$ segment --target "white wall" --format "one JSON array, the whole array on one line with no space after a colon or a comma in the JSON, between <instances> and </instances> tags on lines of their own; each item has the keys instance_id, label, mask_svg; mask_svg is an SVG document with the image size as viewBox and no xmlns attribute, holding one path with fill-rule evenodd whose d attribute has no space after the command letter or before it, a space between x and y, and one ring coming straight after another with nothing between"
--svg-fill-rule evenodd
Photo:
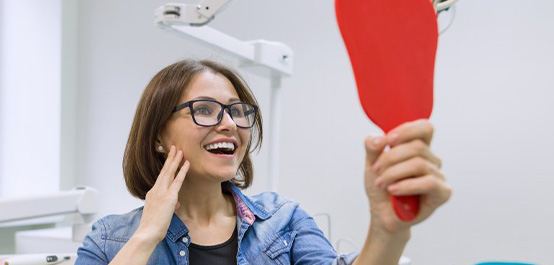
<instances>
[{"instance_id":1,"label":"white wall","mask_svg":"<svg viewBox=\"0 0 554 265\"><path fill-rule=\"evenodd\" d=\"M535 1L532 6L516 1L462 1L459 6L456 23L442 40L437 69L437 105L434 120L439 130L434 144L439 154L443 154L446 170L455 189L454 198L438 217L416 229L416 238L407 251L427 260L434 254L424 249L433 249L443 253L445 257L463 257L463 261L476 260L491 257L534 261L540 264L554 264L554 257L552 253L554 230L549 228L554 214L554 208L547 204L554 201L551 188L554 184L554 167L552 163L554 146L553 104L554 95L553 86L554 53L552 49L554 42L554 18L550 12L554 7L553 1Z\"/></svg>"},{"instance_id":2,"label":"white wall","mask_svg":"<svg viewBox=\"0 0 554 265\"><path fill-rule=\"evenodd\" d=\"M0 196L11 196L44 193L55 191L59 189L60 159L60 119L61 37L61 2L56 0L44 1L9 1L3 0L0 18L0 30L2 43L0 52Z\"/></svg>"},{"instance_id":3,"label":"white wall","mask_svg":"<svg viewBox=\"0 0 554 265\"><path fill-rule=\"evenodd\" d=\"M444 169L455 192L451 201L426 222L414 228L413 237L405 253L417 264L473 264L485 259L526 260L542 264L554 264L554 257L550 253L554 232L549 225L554 216L554 210L546 203L554 201L550 187L554 186L554 169L550 151L554 149L552 114L554 53L550 48L554 42L553 1L542 0L526 5L514 0L463 0L458 4L457 17L449 31L441 37L437 63L435 111L432 118L437 130L433 147L445 162ZM359 106L348 60L335 23L332 0L270 1L243 0L234 2L213 22L214 26L242 39L261 38L286 42L295 50L295 76L284 81L280 168L280 192L297 200L311 213L330 212L332 217L333 239L346 237L361 245L367 227L368 209L362 183L363 161L363 137L379 131L368 122ZM75 163L76 183L94 186L102 192L102 213L125 212L141 203L129 197L125 189L121 169L121 158L134 111L142 89L158 69L183 57L220 58L206 49L189 45L185 40L158 29L152 23L154 9L166 1L80 1L78 9L77 85ZM267 80L247 74L267 116ZM264 174L267 163L263 151L256 159L257 178L251 193L267 188Z\"/></svg>"},{"instance_id":4,"label":"white wall","mask_svg":"<svg viewBox=\"0 0 554 265\"><path fill-rule=\"evenodd\" d=\"M126 191L122 175L121 165L123 152L137 103L144 87L153 75L163 67L180 59L188 57L222 59L219 55L207 49L188 44L181 38L159 29L153 22L153 10L165 2L159 1L151 1L138 6L132 1L82 1L79 6L78 60L77 127L77 148L76 157L77 185L83 184L95 187L103 194L103 208L105 212L125 212L138 205L139 201L131 198ZM264 95L269 93L265 87L265 91L260 91L260 101L264 102ZM269 82L253 75L251 79L257 79L269 86ZM261 180L256 185L262 185L266 181ZM261 160L259 165L263 166L265 162ZM233 60L226 63L232 64Z\"/></svg>"}]
</instances>

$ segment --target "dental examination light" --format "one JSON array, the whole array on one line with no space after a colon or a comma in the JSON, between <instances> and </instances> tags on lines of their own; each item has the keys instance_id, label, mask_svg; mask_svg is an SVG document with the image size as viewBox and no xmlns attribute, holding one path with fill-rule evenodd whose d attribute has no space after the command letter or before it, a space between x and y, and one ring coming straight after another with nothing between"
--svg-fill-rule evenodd
<instances>
[{"instance_id":1,"label":"dental examination light","mask_svg":"<svg viewBox=\"0 0 554 265\"><path fill-rule=\"evenodd\" d=\"M453 23L456 13L456 7L454 4L459 0L433 0L433 4L437 13L437 18L439 22L440 27L439 32L441 35L448 30ZM442 26L443 23L446 26ZM448 18L443 18L446 16Z\"/></svg>"},{"instance_id":2,"label":"dental examination light","mask_svg":"<svg viewBox=\"0 0 554 265\"><path fill-rule=\"evenodd\" d=\"M230 0L202 0L197 4L188 4L174 3L166 4L158 8L155 12L156 17L155 22L162 28L176 31L181 35L189 36L201 42L224 52L228 55L241 59L241 63L256 66L261 66L274 73L279 75L288 76L292 74L292 50L285 44L263 40L245 41L239 40L205 25L213 20L215 16Z\"/></svg>"},{"instance_id":3,"label":"dental examination light","mask_svg":"<svg viewBox=\"0 0 554 265\"><path fill-rule=\"evenodd\" d=\"M459 0L433 0L433 3L437 12L437 13L441 13L442 11L446 11L455 5L454 4Z\"/></svg>"},{"instance_id":4,"label":"dental examination light","mask_svg":"<svg viewBox=\"0 0 554 265\"><path fill-rule=\"evenodd\" d=\"M41 218L62 215L68 215L73 214L71 222L73 225L72 237L73 241L78 242L82 241L89 229L88 224L93 221L94 215L97 211L97 201L96 199L97 191L91 188L85 187L81 187L73 190L59 192L51 194L32 196L17 198L6 198L0 199L0 227L8 227L25 225L27 221L35 219L39 220L35 223L51 223L51 221L40 222Z\"/></svg>"},{"instance_id":5,"label":"dental examination light","mask_svg":"<svg viewBox=\"0 0 554 265\"><path fill-rule=\"evenodd\" d=\"M201 0L196 4L170 3L157 8L155 12L155 21L161 28L169 30L186 37L203 46L207 46L238 60L240 66L252 72L269 78L271 91L270 102L269 141L268 160L270 189L276 192L278 183L279 145L280 99L281 78L292 75L293 59L293 53L291 48L282 43L263 40L241 41L206 25L227 5L230 0Z\"/></svg>"}]
</instances>

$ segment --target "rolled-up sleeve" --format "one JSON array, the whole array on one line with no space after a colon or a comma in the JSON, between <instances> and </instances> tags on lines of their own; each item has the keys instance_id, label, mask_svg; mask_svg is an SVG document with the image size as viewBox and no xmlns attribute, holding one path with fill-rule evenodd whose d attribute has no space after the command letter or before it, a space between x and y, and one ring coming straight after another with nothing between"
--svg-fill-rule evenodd
<instances>
[{"instance_id":1,"label":"rolled-up sleeve","mask_svg":"<svg viewBox=\"0 0 554 265\"><path fill-rule=\"evenodd\" d=\"M109 263L105 253L105 246L106 242L105 240L106 230L101 218L92 226L92 230L85 238L82 245L78 248L77 253L77 257L75 265L103 265Z\"/></svg>"},{"instance_id":2,"label":"rolled-up sleeve","mask_svg":"<svg viewBox=\"0 0 554 265\"><path fill-rule=\"evenodd\" d=\"M292 228L296 233L291 250L293 264L298 265L313 265L317 264L326 265L351 265L359 254L357 252L344 255L338 254L319 228L311 216L308 215L305 211L298 207L293 214L293 223Z\"/></svg>"},{"instance_id":3,"label":"rolled-up sleeve","mask_svg":"<svg viewBox=\"0 0 554 265\"><path fill-rule=\"evenodd\" d=\"M360 252L354 252L347 254L343 254L339 255L333 265L349 265L353 264L354 260L358 257L359 253Z\"/></svg>"}]
</instances>

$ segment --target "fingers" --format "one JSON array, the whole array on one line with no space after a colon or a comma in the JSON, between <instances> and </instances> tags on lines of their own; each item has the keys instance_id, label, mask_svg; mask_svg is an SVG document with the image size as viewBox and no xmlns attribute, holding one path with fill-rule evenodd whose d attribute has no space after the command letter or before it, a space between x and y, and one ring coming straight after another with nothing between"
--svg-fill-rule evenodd
<instances>
[{"instance_id":1,"label":"fingers","mask_svg":"<svg viewBox=\"0 0 554 265\"><path fill-rule=\"evenodd\" d=\"M441 168L442 162L439 158L432 153L428 145L421 140L417 139L407 143L396 146L387 152L380 156L373 166L373 170L378 174L382 174L382 172L391 166L416 157L420 157L425 159L434 164L437 168Z\"/></svg>"},{"instance_id":2,"label":"fingers","mask_svg":"<svg viewBox=\"0 0 554 265\"><path fill-rule=\"evenodd\" d=\"M434 175L441 179L444 179L444 177L440 171L435 165L420 157L415 157L408 160L394 165L388 168L375 180L375 184L377 187L382 189L396 182L406 178L410 178L422 176L430 174L430 175Z\"/></svg>"},{"instance_id":3,"label":"fingers","mask_svg":"<svg viewBox=\"0 0 554 265\"><path fill-rule=\"evenodd\" d=\"M364 143L366 151L366 158L364 178L364 184L366 193L372 201L386 201L388 195L384 192L376 188L374 184L377 175L372 169L373 164L383 152L385 148L386 144L385 138L382 136L370 136L365 139ZM370 205L377 205L377 203L374 203Z\"/></svg>"},{"instance_id":4,"label":"fingers","mask_svg":"<svg viewBox=\"0 0 554 265\"><path fill-rule=\"evenodd\" d=\"M177 151L177 152L168 166L168 168L166 172L165 172L167 183L168 184L170 184L173 180L175 176L177 169L179 166L183 157L183 154L181 150Z\"/></svg>"},{"instance_id":5,"label":"fingers","mask_svg":"<svg viewBox=\"0 0 554 265\"><path fill-rule=\"evenodd\" d=\"M175 146L171 146L170 151L168 154L165 162L156 181L155 185L160 185L164 187L168 187L173 182L177 168L178 168L183 158L183 154L181 150L177 151Z\"/></svg>"},{"instance_id":6,"label":"fingers","mask_svg":"<svg viewBox=\"0 0 554 265\"><path fill-rule=\"evenodd\" d=\"M190 168L190 163L189 161L185 161L183 165L180 169L178 173L170 187L170 188L174 193L178 193L180 190L187 173Z\"/></svg>"},{"instance_id":7,"label":"fingers","mask_svg":"<svg viewBox=\"0 0 554 265\"><path fill-rule=\"evenodd\" d=\"M450 198L452 190L445 180L445 175L441 172L442 160L431 151L430 146L433 137L434 129L428 120L418 120L411 122L405 123L388 132L383 138L384 141L376 145L371 145L372 138L366 139L366 167L365 171L366 189L370 201L372 216L382 217L382 222L389 227L396 227L399 223L390 206L389 196L421 195L420 213L417 222L424 220L435 210ZM387 145L390 149L384 150Z\"/></svg>"},{"instance_id":8,"label":"fingers","mask_svg":"<svg viewBox=\"0 0 554 265\"><path fill-rule=\"evenodd\" d=\"M372 165L383 151L386 145L385 138L381 136L370 136L365 139L366 159L366 165Z\"/></svg>"},{"instance_id":9,"label":"fingers","mask_svg":"<svg viewBox=\"0 0 554 265\"><path fill-rule=\"evenodd\" d=\"M431 152L429 145L433 135L433 126L426 120L419 120L412 122L404 123L390 132L386 136L386 144L392 146L392 148L378 157L372 167L373 171L379 176L375 181L376 187L383 188L402 179L421 176L429 174L438 176L444 180L444 178L440 170L443 161Z\"/></svg>"},{"instance_id":10,"label":"fingers","mask_svg":"<svg viewBox=\"0 0 554 265\"><path fill-rule=\"evenodd\" d=\"M434 128L428 120L423 119L405 123L401 125L390 131L387 135L387 143L392 146L404 143L409 142L416 139L420 139L428 145L430 145L434 132Z\"/></svg>"},{"instance_id":11,"label":"fingers","mask_svg":"<svg viewBox=\"0 0 554 265\"><path fill-rule=\"evenodd\" d=\"M167 156L163 166L160 172L160 175L165 175L165 173L167 170L168 166L171 162L176 153L176 149L175 146L172 145L170 148L170 151Z\"/></svg>"},{"instance_id":12,"label":"fingers","mask_svg":"<svg viewBox=\"0 0 554 265\"><path fill-rule=\"evenodd\" d=\"M387 190L394 196L417 195L425 195L433 201L432 205L439 205L447 201L451 197L452 189L446 183L436 176L432 175L421 176L423 177L413 178L409 178L398 182L388 186Z\"/></svg>"}]
</instances>

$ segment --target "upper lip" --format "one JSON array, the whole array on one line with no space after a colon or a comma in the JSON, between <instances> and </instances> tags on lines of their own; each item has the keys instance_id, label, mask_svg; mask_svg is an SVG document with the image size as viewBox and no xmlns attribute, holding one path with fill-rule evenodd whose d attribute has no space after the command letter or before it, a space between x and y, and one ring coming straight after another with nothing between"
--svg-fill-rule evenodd
<instances>
[{"instance_id":1,"label":"upper lip","mask_svg":"<svg viewBox=\"0 0 554 265\"><path fill-rule=\"evenodd\" d=\"M238 143L235 139L231 138L218 138L204 145L204 146L216 143L225 142L229 142L233 143L234 147L237 148L238 148Z\"/></svg>"}]
</instances>

